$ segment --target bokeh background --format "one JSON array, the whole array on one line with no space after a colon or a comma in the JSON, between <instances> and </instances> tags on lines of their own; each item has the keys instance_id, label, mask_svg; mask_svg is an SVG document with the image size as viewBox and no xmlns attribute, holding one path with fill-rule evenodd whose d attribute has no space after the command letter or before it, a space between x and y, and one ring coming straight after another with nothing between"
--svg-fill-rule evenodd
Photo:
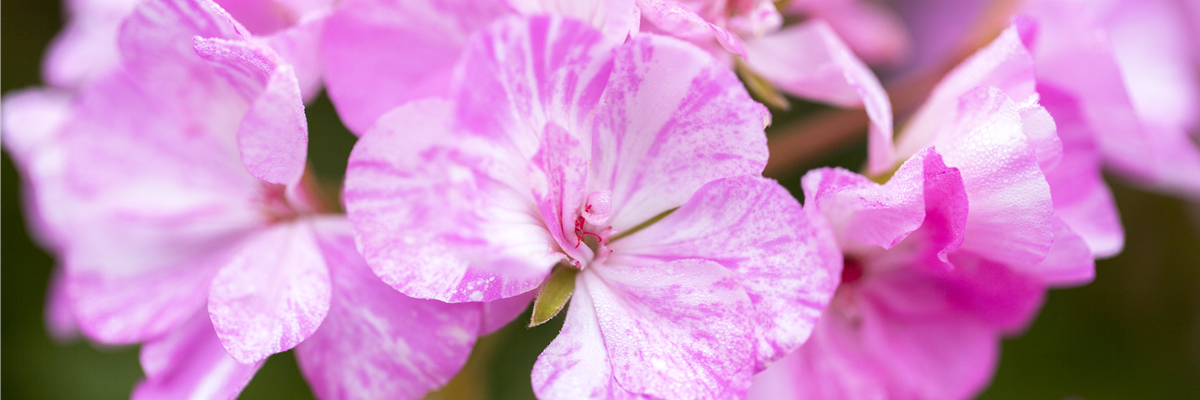
<instances>
[{"instance_id":1,"label":"bokeh background","mask_svg":"<svg viewBox=\"0 0 1200 400\"><path fill-rule=\"evenodd\" d=\"M1200 399L1200 205L1143 191L1116 179L1110 179L1127 233L1126 249L1120 256L1097 262L1097 281L1084 287L1051 291L1041 315L1023 336L1006 339L997 375L982 399L1059 399L1072 397L1090 399ZM0 177L0 253L0 397L11 399L125 399L141 376L136 347L109 348L82 341L56 342L46 334L42 319L43 298L55 260L31 242L24 225L20 175L5 152ZM480 341L465 370L433 398L532 399L528 375L535 359L561 328L561 317L531 330L515 323ZM7 0L0 5L0 90L5 92L39 84L39 66L43 50L62 25L61 5L55 0ZM345 161L355 139L338 120L328 99L322 96L307 108L310 132L309 160L318 177L335 188L345 171ZM312 399L291 352L272 356L240 397L246 399ZM778 179L796 191L803 169L835 164L856 170L866 156L863 139L841 144L823 160ZM789 115L776 115L777 127L796 115L818 107L799 103Z\"/></svg>"}]
</instances>

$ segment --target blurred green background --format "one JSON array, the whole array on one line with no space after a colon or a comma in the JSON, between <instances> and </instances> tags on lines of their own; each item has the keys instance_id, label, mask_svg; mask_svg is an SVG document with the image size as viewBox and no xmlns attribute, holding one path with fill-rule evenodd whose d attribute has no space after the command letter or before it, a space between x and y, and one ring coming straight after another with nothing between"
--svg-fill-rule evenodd
<instances>
[{"instance_id":1,"label":"blurred green background","mask_svg":"<svg viewBox=\"0 0 1200 400\"><path fill-rule=\"evenodd\" d=\"M1075 396L1090 399L1200 399L1200 231L1200 206L1146 192L1112 181L1127 233L1126 249L1119 257L1098 261L1096 282L1082 288L1052 291L1041 315L1025 335L1004 341L1002 358L992 386L980 397L987 399L1058 399ZM42 305L54 259L30 242L22 215L20 178L6 152L2 161L0 289L0 397L11 399L125 399L141 376L136 347L102 348L80 341L56 344L43 330ZM531 398L529 372L537 355L557 333L562 323L561 318L530 330L514 324L480 342L472 359L450 387L433 397L514 399ZM60 4L54 0L9 0L0 4L0 91L8 91L39 84L38 70L43 50L62 24ZM321 96L307 110L310 126L310 160L320 179L335 185L345 171L345 160L355 140L338 121L327 98ZM242 399L312 398L290 352L271 357L242 395ZM841 148L821 163L807 166L840 165L855 168L862 163L866 148L861 141ZM794 188L800 175L780 179Z\"/></svg>"}]
</instances>

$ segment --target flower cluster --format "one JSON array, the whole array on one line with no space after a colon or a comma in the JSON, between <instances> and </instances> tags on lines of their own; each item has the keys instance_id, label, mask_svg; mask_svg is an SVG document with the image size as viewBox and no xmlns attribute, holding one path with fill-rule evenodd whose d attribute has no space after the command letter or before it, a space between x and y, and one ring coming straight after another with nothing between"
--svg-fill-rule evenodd
<instances>
[{"instance_id":1,"label":"flower cluster","mask_svg":"<svg viewBox=\"0 0 1200 400\"><path fill-rule=\"evenodd\" d=\"M235 398L270 355L293 349L314 394L321 399L416 399L445 385L464 366L477 339L513 322L533 326L562 317L563 327L529 373L538 398L954 399L971 397L987 386L995 368L1000 338L1021 332L1035 317L1049 288L1086 284L1094 278L1094 260L1120 253L1125 237L1101 168L1106 165L1150 187L1200 197L1200 151L1188 134L1200 126L1200 9L1170 0L1109 2L1100 7L1063 0L1030 1L1003 16L1005 26L962 60L928 51L925 28L945 32L954 16L928 12L918 24L868 1L522 0L79 0L71 3L71 21L44 61L47 86L4 95L2 139L25 178L31 232L60 262L48 306L50 333L114 345L139 344L144 375L133 398ZM803 175L803 202L762 172L772 156L765 130L790 97L866 111L868 152L862 172L820 167ZM347 127L358 136L337 201L307 171L308 131L304 106L324 89ZM957 61L923 100L894 135L893 98L868 65L891 69L917 56Z\"/></svg>"}]
</instances>

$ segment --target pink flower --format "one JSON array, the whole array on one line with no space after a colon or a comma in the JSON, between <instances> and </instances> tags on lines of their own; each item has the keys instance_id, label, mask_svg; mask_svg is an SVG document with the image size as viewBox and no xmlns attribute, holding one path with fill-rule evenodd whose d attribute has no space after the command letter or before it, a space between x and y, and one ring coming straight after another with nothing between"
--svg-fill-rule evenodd
<instances>
[{"instance_id":1,"label":"pink flower","mask_svg":"<svg viewBox=\"0 0 1200 400\"><path fill-rule=\"evenodd\" d=\"M1040 84L1053 87L1078 102L1082 122L1091 133L1107 165L1140 184L1193 197L1200 196L1200 150L1195 135L1200 126L1200 77L1200 19L1196 18L1200 8L1191 2L1167 0L1105 2L1096 4L1054 0L1029 2L1023 11L1042 22L1041 34L1033 47Z\"/></svg>"},{"instance_id":2,"label":"pink flower","mask_svg":"<svg viewBox=\"0 0 1200 400\"><path fill-rule=\"evenodd\" d=\"M905 160L893 171L891 161L868 166L877 181L840 169L819 169L804 176L805 211L822 215L835 230L846 259L840 287L809 342L756 378L752 398L965 398L975 395L991 379L1002 335L1020 332L1036 314L1046 287L1083 284L1093 279L1093 257L1118 252L1124 239L1108 191L1100 178L1098 159L1079 129L1076 109L1056 92L1035 92L1033 60L1025 46L1035 33L1027 21L1021 21L945 77L902 132L895 154L871 160ZM1039 100L1063 122L1056 136L1054 121Z\"/></svg>"},{"instance_id":3,"label":"pink flower","mask_svg":"<svg viewBox=\"0 0 1200 400\"><path fill-rule=\"evenodd\" d=\"M377 280L354 249L348 223L343 218L322 215L303 178L308 130L295 69L270 47L272 40L254 37L213 2L202 0L154 0L141 3L123 25L120 41L123 63L82 87L70 100L32 91L4 101L5 141L29 174L46 235L64 265L63 286L70 315L88 337L105 344L143 343L141 356L147 378L134 391L137 398L235 397L267 356L298 346L297 354L315 392L323 398L416 398L448 381L464 363L477 335L496 328L495 319L512 319L513 307L452 304L408 298Z\"/></svg>"},{"instance_id":4,"label":"pink flower","mask_svg":"<svg viewBox=\"0 0 1200 400\"><path fill-rule=\"evenodd\" d=\"M763 127L768 116L726 68L692 45L655 35L639 35L618 46L582 22L546 17L500 21L469 43L456 69L450 100L423 100L391 110L357 143L348 168L345 202L365 259L383 280L407 295L453 302L492 301L522 295L540 287L534 324L549 318L572 296L563 331L540 357L533 371L534 390L541 398L604 398L613 397L710 398L738 396L748 387L751 374L803 343L832 291L832 272L840 262L822 226L810 223L798 204L778 183L758 177L767 157Z\"/></svg>"},{"instance_id":5,"label":"pink flower","mask_svg":"<svg viewBox=\"0 0 1200 400\"><path fill-rule=\"evenodd\" d=\"M329 21L323 39L322 55L327 89L343 121L350 130L361 135L382 115L393 108L413 100L448 96L453 67L470 37L493 21L506 16L521 14L553 13L587 21L616 41L623 41L629 34L638 32L638 14L632 0L517 0L495 1L456 0L448 1L412 0L403 1L348 0L341 3Z\"/></svg>"}]
</instances>

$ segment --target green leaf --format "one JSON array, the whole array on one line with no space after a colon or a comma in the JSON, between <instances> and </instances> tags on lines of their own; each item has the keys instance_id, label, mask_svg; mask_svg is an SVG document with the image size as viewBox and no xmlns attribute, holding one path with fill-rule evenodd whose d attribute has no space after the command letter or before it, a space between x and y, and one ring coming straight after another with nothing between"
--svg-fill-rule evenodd
<instances>
[{"instance_id":1,"label":"green leaf","mask_svg":"<svg viewBox=\"0 0 1200 400\"><path fill-rule=\"evenodd\" d=\"M561 311L573 294L575 283L575 278L580 269L560 263L544 283L534 305L529 327L535 327L553 318Z\"/></svg>"}]
</instances>

